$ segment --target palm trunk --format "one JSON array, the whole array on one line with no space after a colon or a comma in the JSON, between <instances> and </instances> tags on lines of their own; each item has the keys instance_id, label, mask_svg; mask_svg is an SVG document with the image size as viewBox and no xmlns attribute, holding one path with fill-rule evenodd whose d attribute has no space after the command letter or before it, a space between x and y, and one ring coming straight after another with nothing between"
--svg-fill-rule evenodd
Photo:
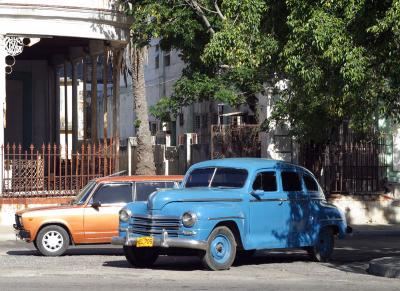
<instances>
[{"instance_id":1,"label":"palm trunk","mask_svg":"<svg viewBox=\"0 0 400 291\"><path fill-rule=\"evenodd\" d=\"M149 127L148 113L148 109L145 89L144 68L144 59L146 51L146 48L140 48L132 46L130 51L132 64L132 81L134 100L134 107L139 126L137 128L137 145L136 149L137 153L136 175L155 175L155 168L153 150L151 142L151 135Z\"/></svg>"}]
</instances>

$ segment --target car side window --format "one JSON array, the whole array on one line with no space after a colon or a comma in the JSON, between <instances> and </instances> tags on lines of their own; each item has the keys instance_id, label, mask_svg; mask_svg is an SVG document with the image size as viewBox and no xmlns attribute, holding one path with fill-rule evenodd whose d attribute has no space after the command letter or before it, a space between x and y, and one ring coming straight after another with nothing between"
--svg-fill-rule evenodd
<instances>
[{"instance_id":1,"label":"car side window","mask_svg":"<svg viewBox=\"0 0 400 291\"><path fill-rule=\"evenodd\" d=\"M176 183L172 181L164 181L156 182L152 181L149 181L145 182L136 182L136 190L135 201L146 201L151 193L158 190L158 189L167 188L174 188L176 187Z\"/></svg>"},{"instance_id":2,"label":"car side window","mask_svg":"<svg viewBox=\"0 0 400 291\"><path fill-rule=\"evenodd\" d=\"M302 191L302 187L300 178L298 174L298 173L290 171L282 171L281 173L282 181L283 191L289 191L287 192L296 191Z\"/></svg>"},{"instance_id":3,"label":"car side window","mask_svg":"<svg viewBox=\"0 0 400 291\"><path fill-rule=\"evenodd\" d=\"M319 188L317 183L314 178L307 174L303 175L303 180L307 190L310 191L319 191Z\"/></svg>"},{"instance_id":4,"label":"car side window","mask_svg":"<svg viewBox=\"0 0 400 291\"><path fill-rule=\"evenodd\" d=\"M132 184L116 184L104 184L94 195L92 203L97 202L104 204L123 203L127 203L132 202Z\"/></svg>"},{"instance_id":5,"label":"car side window","mask_svg":"<svg viewBox=\"0 0 400 291\"><path fill-rule=\"evenodd\" d=\"M273 192L277 191L277 187L276 174L274 171L268 171L264 172L258 173L256 178L253 184L253 190L262 190L266 192Z\"/></svg>"}]
</instances>

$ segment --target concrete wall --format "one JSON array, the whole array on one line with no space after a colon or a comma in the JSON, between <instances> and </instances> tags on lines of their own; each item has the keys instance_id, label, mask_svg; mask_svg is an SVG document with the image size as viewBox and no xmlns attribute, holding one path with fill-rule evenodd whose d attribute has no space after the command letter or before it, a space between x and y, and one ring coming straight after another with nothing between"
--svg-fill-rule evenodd
<instances>
[{"instance_id":1,"label":"concrete wall","mask_svg":"<svg viewBox=\"0 0 400 291\"><path fill-rule=\"evenodd\" d=\"M70 198L0 198L0 225L11 225L15 223L15 212L21 210L28 208L56 205L70 202L72 198Z\"/></svg>"},{"instance_id":2,"label":"concrete wall","mask_svg":"<svg viewBox=\"0 0 400 291\"><path fill-rule=\"evenodd\" d=\"M330 202L334 204L343 211L349 224L400 224L400 199L396 199L391 195L357 195L347 196L337 195L330 198Z\"/></svg>"}]
</instances>

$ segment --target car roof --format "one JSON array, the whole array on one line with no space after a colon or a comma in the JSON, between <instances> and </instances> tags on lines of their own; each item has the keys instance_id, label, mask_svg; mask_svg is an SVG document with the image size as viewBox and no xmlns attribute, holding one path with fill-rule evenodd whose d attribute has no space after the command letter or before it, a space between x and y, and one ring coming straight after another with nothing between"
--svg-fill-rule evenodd
<instances>
[{"instance_id":1,"label":"car roof","mask_svg":"<svg viewBox=\"0 0 400 291\"><path fill-rule=\"evenodd\" d=\"M225 158L221 159L210 160L198 163L194 165L194 168L206 167L210 167L214 166L219 167L226 167L241 168L251 170L256 170L262 168L266 168L289 167L294 167L302 169L309 173L310 171L301 166L297 165L287 162L279 160L275 160L262 158Z\"/></svg>"},{"instance_id":2,"label":"car roof","mask_svg":"<svg viewBox=\"0 0 400 291\"><path fill-rule=\"evenodd\" d=\"M181 181L184 177L180 175L167 175L169 176L163 175L136 175L134 176L111 176L113 177L108 176L95 179L97 183L120 182L130 182L149 181Z\"/></svg>"}]
</instances>

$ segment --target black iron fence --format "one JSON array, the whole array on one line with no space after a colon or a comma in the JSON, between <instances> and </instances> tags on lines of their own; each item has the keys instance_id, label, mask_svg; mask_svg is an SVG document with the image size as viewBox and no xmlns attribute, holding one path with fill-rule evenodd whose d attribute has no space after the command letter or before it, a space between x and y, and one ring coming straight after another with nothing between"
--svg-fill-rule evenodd
<instances>
[{"instance_id":1,"label":"black iron fence","mask_svg":"<svg viewBox=\"0 0 400 291\"><path fill-rule=\"evenodd\" d=\"M311 144L301 145L299 153L299 164L304 166L314 173L327 193L334 194L373 194L385 191L386 183L386 179L388 164L387 160L388 148L384 138L380 138L372 141L348 142L340 144L317 145Z\"/></svg>"}]
</instances>

